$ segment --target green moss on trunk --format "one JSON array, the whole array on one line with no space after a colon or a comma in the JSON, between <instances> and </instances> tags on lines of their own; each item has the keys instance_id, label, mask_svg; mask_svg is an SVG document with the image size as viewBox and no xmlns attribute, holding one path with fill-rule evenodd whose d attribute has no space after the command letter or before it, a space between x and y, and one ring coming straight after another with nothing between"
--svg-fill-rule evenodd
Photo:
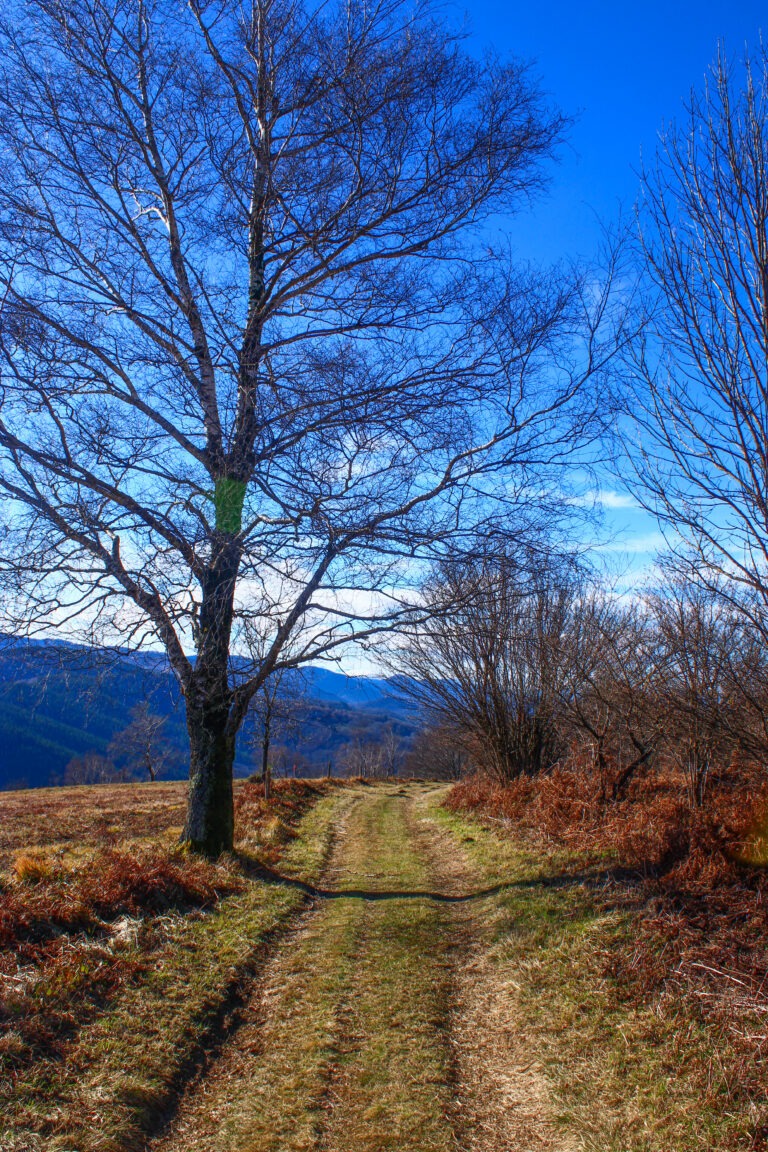
<instances>
[{"instance_id":1,"label":"green moss on trunk","mask_svg":"<svg viewBox=\"0 0 768 1152\"><path fill-rule=\"evenodd\" d=\"M242 517L245 495L247 486L245 482L228 477L221 477L216 482L214 493L214 500L216 524L217 531L236 536L242 529Z\"/></svg>"}]
</instances>

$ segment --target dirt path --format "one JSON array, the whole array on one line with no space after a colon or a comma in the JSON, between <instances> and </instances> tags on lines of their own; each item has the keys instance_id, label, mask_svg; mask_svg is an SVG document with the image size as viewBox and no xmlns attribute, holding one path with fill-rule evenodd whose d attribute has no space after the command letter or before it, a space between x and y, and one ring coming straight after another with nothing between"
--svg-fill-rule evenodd
<instances>
[{"instance_id":1,"label":"dirt path","mask_svg":"<svg viewBox=\"0 0 768 1152\"><path fill-rule=\"evenodd\" d=\"M361 787L342 802L333 851L318 895L251 994L241 1024L203 1077L190 1087L169 1130L150 1146L153 1152L430 1152L571 1152L577 1147L557 1137L543 1073L527 1059L492 964L493 924L487 898L463 899L484 887L454 835L435 819L429 785Z\"/></svg>"}]
</instances>

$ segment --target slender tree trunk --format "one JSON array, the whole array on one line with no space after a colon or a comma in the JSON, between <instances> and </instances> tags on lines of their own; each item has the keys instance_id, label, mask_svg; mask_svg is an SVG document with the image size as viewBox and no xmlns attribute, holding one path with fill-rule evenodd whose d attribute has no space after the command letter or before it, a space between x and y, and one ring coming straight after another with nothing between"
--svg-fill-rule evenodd
<instances>
[{"instance_id":1,"label":"slender tree trunk","mask_svg":"<svg viewBox=\"0 0 768 1152\"><path fill-rule=\"evenodd\" d=\"M269 802L271 791L271 771L269 761L270 739L270 718L267 716L264 723L264 731L262 743L262 776L264 788L264 794L265 802Z\"/></svg>"},{"instance_id":2,"label":"slender tree trunk","mask_svg":"<svg viewBox=\"0 0 768 1152\"><path fill-rule=\"evenodd\" d=\"M187 725L190 742L190 779L187 821L181 838L195 850L212 857L233 849L234 828L233 771L235 740L228 730L229 709L226 703L213 704L196 702L187 698Z\"/></svg>"},{"instance_id":3,"label":"slender tree trunk","mask_svg":"<svg viewBox=\"0 0 768 1152\"><path fill-rule=\"evenodd\" d=\"M639 755L626 767L620 772L614 781L612 789L612 797L615 802L626 798L629 785L637 771L646 764L651 757L652 751L649 749L644 751Z\"/></svg>"}]
</instances>

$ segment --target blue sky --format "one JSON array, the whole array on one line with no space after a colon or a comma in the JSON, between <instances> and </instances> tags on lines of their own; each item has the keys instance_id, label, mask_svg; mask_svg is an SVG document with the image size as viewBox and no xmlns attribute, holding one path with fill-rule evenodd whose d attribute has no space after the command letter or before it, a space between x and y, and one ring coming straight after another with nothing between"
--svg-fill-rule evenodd
<instances>
[{"instance_id":1,"label":"blue sky","mask_svg":"<svg viewBox=\"0 0 768 1152\"><path fill-rule=\"evenodd\" d=\"M476 0L465 10L475 46L492 46L496 51L532 61L542 86L566 114L578 117L558 166L553 169L553 184L547 200L537 205L533 216L519 222L513 232L521 253L530 258L554 259L563 254L591 254L599 234L595 214L607 221L615 218L621 205L630 211L636 195L640 155L652 153L661 123L676 116L692 86L699 87L716 53L718 39L723 41L730 58L742 56L745 44L757 45L761 28L768 34L768 6L749 0L713 3L672 0L629 4L597 2L506 3L502 0Z\"/></svg>"},{"instance_id":2,"label":"blue sky","mask_svg":"<svg viewBox=\"0 0 768 1152\"><path fill-rule=\"evenodd\" d=\"M576 118L558 165L553 168L549 195L512 223L511 234L519 256L548 263L563 257L593 256L599 244L601 224L615 222L621 210L630 217L637 194L640 155L652 156L661 124L679 116L691 87L700 88L721 40L730 59L738 61L747 46L758 46L761 28L768 37L768 6L749 0L722 3L673 0L628 4L599 2L506 3L502 0L476 0L465 10L475 50L491 45L502 56L510 54L530 61L542 87L565 113ZM632 506L615 481L606 478L606 528L617 536L604 553L627 568L626 580L641 579L663 542L654 519Z\"/></svg>"}]
</instances>

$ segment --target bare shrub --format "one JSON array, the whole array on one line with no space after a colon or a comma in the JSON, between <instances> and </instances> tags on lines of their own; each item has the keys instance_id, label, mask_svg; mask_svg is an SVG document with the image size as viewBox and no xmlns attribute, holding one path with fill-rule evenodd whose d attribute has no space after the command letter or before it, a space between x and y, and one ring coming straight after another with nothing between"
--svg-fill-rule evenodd
<instances>
[{"instance_id":1,"label":"bare shrub","mask_svg":"<svg viewBox=\"0 0 768 1152\"><path fill-rule=\"evenodd\" d=\"M604 589L586 584L573 607L561 638L563 677L561 692L562 723L569 740L575 744L575 757L582 769L588 768L597 777L601 799L621 800L637 773L653 764L664 729L654 695L658 638L640 602L622 603Z\"/></svg>"},{"instance_id":2,"label":"bare shrub","mask_svg":"<svg viewBox=\"0 0 768 1152\"><path fill-rule=\"evenodd\" d=\"M81 755L72 758L67 764L64 775L64 784L83 785L114 783L125 779L125 772L117 768L110 758L96 751L87 751Z\"/></svg>"},{"instance_id":3,"label":"bare shrub","mask_svg":"<svg viewBox=\"0 0 768 1152\"><path fill-rule=\"evenodd\" d=\"M401 689L417 701L429 723L446 731L464 748L469 758L500 782L549 770L564 751L559 719L565 672L561 639L577 594L564 564L560 572L545 555L534 557L498 546L466 562L442 564L423 592L429 608L429 619L397 649L395 659L401 671Z\"/></svg>"}]
</instances>

